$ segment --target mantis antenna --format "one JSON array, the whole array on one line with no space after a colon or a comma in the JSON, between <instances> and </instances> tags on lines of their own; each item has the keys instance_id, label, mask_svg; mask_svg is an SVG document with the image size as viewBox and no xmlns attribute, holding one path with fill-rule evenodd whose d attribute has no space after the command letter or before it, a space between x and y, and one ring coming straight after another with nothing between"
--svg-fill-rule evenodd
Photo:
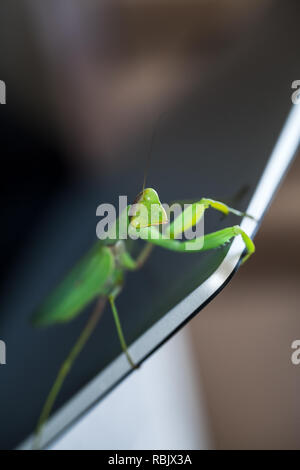
<instances>
[{"instance_id":1,"label":"mantis antenna","mask_svg":"<svg viewBox=\"0 0 300 470\"><path fill-rule=\"evenodd\" d=\"M154 127L153 133L152 134L150 146L146 162L144 174L144 178L142 192L144 192L146 184L148 174L150 166L150 162L151 160L154 143L158 128L159 128L159 124L161 121L162 117L166 115L167 113L168 112L163 112L158 118Z\"/></svg>"}]
</instances>

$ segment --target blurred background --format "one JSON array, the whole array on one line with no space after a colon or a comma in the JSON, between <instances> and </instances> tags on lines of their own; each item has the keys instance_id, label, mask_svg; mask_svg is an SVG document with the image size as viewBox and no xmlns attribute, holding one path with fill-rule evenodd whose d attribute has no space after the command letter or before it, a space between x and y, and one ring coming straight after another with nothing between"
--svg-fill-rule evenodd
<instances>
[{"instance_id":1,"label":"blurred background","mask_svg":"<svg viewBox=\"0 0 300 470\"><path fill-rule=\"evenodd\" d=\"M280 97L286 96L286 110L290 107L291 84L298 76L284 77L284 62L290 49L295 51L299 37L293 29L299 10L298 0L290 0L284 4L277 0L69 0L2 0L0 6L0 79L7 83L7 105L0 110L3 171L1 181L2 216L2 287L5 292L12 287L6 279L23 270L15 265L27 243L38 244L36 237L57 202L63 201L58 223L63 223L65 200L75 195L69 188L75 184L93 189L98 185L105 188L114 180L118 191L125 192L125 182L131 174L135 192L138 177L142 181L145 158L154 127L162 113L174 114L191 99L197 89L204 96L223 84L215 78L231 67L235 70L232 87L243 80L243 62L239 65L244 50L262 30L270 31L271 38L281 34L285 39L274 51L278 58L276 72L281 73L284 86L279 92ZM83 422L58 444L61 448L241 448L299 448L300 419L297 398L300 383L300 370L290 362L292 340L300 338L299 306L299 255L299 161L296 161L275 200L256 239L258 253L213 302L180 333L145 363L140 375L136 374L118 387L88 418L94 420L94 429L89 421ZM82 243L75 234L60 250L71 253L91 243L89 234ZM94 207L84 188L76 192L75 210L83 211L84 204ZM249 128L245 137L233 134L247 153L248 141L259 137ZM159 169L168 163L158 159L150 171L158 174L158 181L168 184L165 173L159 174ZM13 419L9 425L7 421L1 431L4 439L5 426L10 427L8 442L14 442L18 421ZM253 59L253 77L267 60L257 49L257 62ZM238 95L251 103L251 91L260 87L258 82ZM261 122L262 131L276 139L278 131ZM271 75L269 106L277 91ZM80 225L88 224L92 234L95 220L89 221L86 213ZM99 423L107 430L100 443L97 434ZM40 277L53 275L45 262ZM227 144L227 138L212 133L212 139L220 138L221 146ZM76 379L78 387L86 382L79 371ZM48 258L54 257L56 241L49 249ZM23 421L20 436L26 438L27 427ZM215 185L228 175L219 171ZM173 126L168 130L171 136L179 130ZM3 319L11 309L2 307ZM30 362L33 352L29 350L25 359ZM40 298L47 288L40 285ZM174 368L174 355L181 366ZM0 337L5 340L5 322ZM74 390L70 389L64 399L70 398ZM50 235L54 233L55 225L52 220ZM64 350L63 344L57 354L61 357ZM182 158L175 166L178 174ZM135 403L135 419L130 411ZM20 324L16 321L13 325L15 332ZM227 114L218 119L230 120ZM225 185L226 197L231 195ZM54 361L52 372L58 367Z\"/></svg>"},{"instance_id":2,"label":"blurred background","mask_svg":"<svg viewBox=\"0 0 300 470\"><path fill-rule=\"evenodd\" d=\"M104 165L114 171L114 158L120 155L120 148L145 130L153 127L153 123L163 111L171 112L172 107L213 73L213 67L228 59L227 53L238 49L240 40L246 37L272 4L271 0L245 0L241 2L234 0L141 0L63 0L44 1L30 0L4 0L1 4L0 35L1 73L11 87L10 103L23 110L25 120L38 125L44 132L54 128L60 133L63 143L70 151L70 158L77 159L78 165L91 169L91 165Z\"/></svg>"}]
</instances>

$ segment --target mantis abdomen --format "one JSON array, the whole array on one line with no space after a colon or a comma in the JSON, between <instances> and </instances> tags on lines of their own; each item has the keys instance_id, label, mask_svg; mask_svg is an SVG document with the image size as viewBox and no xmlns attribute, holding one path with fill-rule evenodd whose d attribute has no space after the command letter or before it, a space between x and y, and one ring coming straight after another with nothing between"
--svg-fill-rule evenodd
<instances>
[{"instance_id":1,"label":"mantis abdomen","mask_svg":"<svg viewBox=\"0 0 300 470\"><path fill-rule=\"evenodd\" d=\"M115 261L111 248L102 246L98 242L75 266L63 281L59 285L45 300L35 313L32 319L34 325L39 326L47 326L52 324L68 322L78 315L88 304L98 296L107 294L108 286L110 283L110 279L115 269Z\"/></svg>"}]
</instances>

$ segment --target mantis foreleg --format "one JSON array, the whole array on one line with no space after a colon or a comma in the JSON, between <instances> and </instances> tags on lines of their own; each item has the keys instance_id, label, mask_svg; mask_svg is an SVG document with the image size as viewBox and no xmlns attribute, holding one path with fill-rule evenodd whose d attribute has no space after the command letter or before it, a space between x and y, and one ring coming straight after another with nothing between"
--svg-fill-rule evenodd
<instances>
[{"instance_id":1,"label":"mantis foreleg","mask_svg":"<svg viewBox=\"0 0 300 470\"><path fill-rule=\"evenodd\" d=\"M175 238L189 228L197 224L197 223L203 216L205 212L208 208L214 209L226 215L232 213L240 217L245 216L252 218L253 217L245 213L232 208L221 202L206 198L202 198L201 200L190 205L177 217L174 220L169 226L167 233L171 238Z\"/></svg>"},{"instance_id":2,"label":"mantis foreleg","mask_svg":"<svg viewBox=\"0 0 300 470\"><path fill-rule=\"evenodd\" d=\"M202 238L201 248L197 248L200 239L196 238L188 241L182 241L170 239L159 233L155 227L150 227L139 230L141 238L146 240L150 243L157 245L169 250L180 252L189 252L206 251L220 247L236 236L241 235L245 244L248 253L244 257L242 261L243 263L255 252L255 248L254 244L248 235L238 226L232 226L204 236Z\"/></svg>"},{"instance_id":3,"label":"mantis foreleg","mask_svg":"<svg viewBox=\"0 0 300 470\"><path fill-rule=\"evenodd\" d=\"M255 251L255 246L251 239L238 225L226 228L210 234L187 241L182 241L176 240L177 236L196 224L203 216L206 209L210 207L225 214L233 213L240 216L244 215L251 217L246 214L231 208L221 202L203 198L197 203L192 204L181 213L170 225L166 233L162 234L155 226L146 227L139 230L139 237L151 243L173 251L183 252L204 251L220 247L235 237L241 235L248 253L242 259L243 264Z\"/></svg>"}]
</instances>

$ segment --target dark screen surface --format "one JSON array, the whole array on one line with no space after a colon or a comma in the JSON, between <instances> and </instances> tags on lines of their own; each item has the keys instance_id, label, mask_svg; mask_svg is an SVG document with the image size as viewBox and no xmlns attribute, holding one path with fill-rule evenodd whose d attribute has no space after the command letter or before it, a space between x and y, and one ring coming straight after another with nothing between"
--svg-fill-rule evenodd
<instances>
[{"instance_id":1,"label":"dark screen surface","mask_svg":"<svg viewBox=\"0 0 300 470\"><path fill-rule=\"evenodd\" d=\"M117 203L119 195L127 195L129 202L133 201L141 185L141 172L147 144L138 144L129 151L141 156L140 166L118 169L111 175L104 174L92 180L74 175L64 160L59 144L52 135L37 135L15 116L10 106L0 106L1 174L1 292L0 335L7 345L7 365L0 368L0 448L14 448L33 432L44 401L61 364L83 328L92 309L92 305L70 324L44 329L34 329L30 322L31 315L45 296L95 241L96 209L101 202ZM204 196L222 200L243 211L247 208L291 107L291 82L300 77L299 49L300 35L298 21L300 13L300 3L292 1L277 5L241 47L238 54L180 107L162 121L155 143L148 184L157 189L163 202L185 199L197 200ZM176 254L157 248L141 272L128 274L125 287L117 303L127 342L131 344L217 269L228 251L227 247L215 251L199 254ZM96 330L78 359L55 404L56 411L121 353L110 310L106 309ZM235 215L225 219L217 213L210 213L205 220L205 231L210 232L239 222ZM9 95L13 101L14 90L8 82Z\"/></svg>"}]
</instances>

